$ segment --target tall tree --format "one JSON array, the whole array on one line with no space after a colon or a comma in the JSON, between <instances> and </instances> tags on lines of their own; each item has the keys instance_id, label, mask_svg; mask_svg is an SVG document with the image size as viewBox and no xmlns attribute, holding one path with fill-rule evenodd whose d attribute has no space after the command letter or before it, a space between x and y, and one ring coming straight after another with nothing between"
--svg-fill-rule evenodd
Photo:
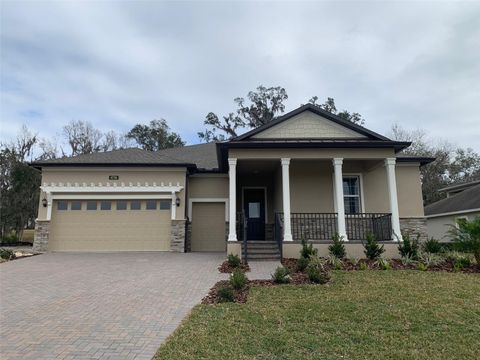
<instances>
[{"instance_id":1,"label":"tall tree","mask_svg":"<svg viewBox=\"0 0 480 360\"><path fill-rule=\"evenodd\" d=\"M424 200L424 204L427 205L443 198L446 195L437 190L453 183L469 181L480 178L480 156L471 149L456 148L451 144L447 142L435 142L427 138L426 133L419 129L411 131L405 130L395 123L392 127L390 135L392 139L400 141L411 141L413 144L402 152L407 155L427 157L433 157L437 160L421 168L422 186Z\"/></svg>"},{"instance_id":2,"label":"tall tree","mask_svg":"<svg viewBox=\"0 0 480 360\"><path fill-rule=\"evenodd\" d=\"M162 119L158 120L152 120L148 125L136 124L126 135L126 137L135 141L143 149L151 151L156 151L169 148L184 146L185 142L181 139L180 135L174 132L171 132L166 120Z\"/></svg>"},{"instance_id":3,"label":"tall tree","mask_svg":"<svg viewBox=\"0 0 480 360\"><path fill-rule=\"evenodd\" d=\"M309 101L309 103L318 107L324 110L340 117L343 119L359 125L364 125L365 121L359 113L355 112L350 112L346 110L338 111L335 104L334 98L329 98L322 104L317 103L318 99L318 96L313 96Z\"/></svg>"},{"instance_id":4,"label":"tall tree","mask_svg":"<svg viewBox=\"0 0 480 360\"><path fill-rule=\"evenodd\" d=\"M279 114L283 113L285 109L284 101L289 99L285 89L279 86L275 87L265 87L261 85L254 90L248 93L246 99L241 97L233 99L238 109L220 118L213 112L208 113L204 122L206 129L202 132L198 132L199 139L206 142L213 141L222 141L237 136L239 129L243 129L256 128L273 120Z\"/></svg>"},{"instance_id":5,"label":"tall tree","mask_svg":"<svg viewBox=\"0 0 480 360\"><path fill-rule=\"evenodd\" d=\"M101 142L103 135L101 131L93 127L91 123L84 121L78 120L76 121L72 121L63 127L63 134L69 146L71 151L70 155L73 156L84 154L88 154L101 151L102 147L102 143Z\"/></svg>"}]
</instances>

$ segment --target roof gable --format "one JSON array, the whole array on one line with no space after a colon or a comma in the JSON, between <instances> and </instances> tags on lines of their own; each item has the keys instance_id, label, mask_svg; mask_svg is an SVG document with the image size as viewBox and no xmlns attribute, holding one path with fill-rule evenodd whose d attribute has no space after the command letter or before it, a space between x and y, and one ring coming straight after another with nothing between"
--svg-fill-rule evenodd
<instances>
[{"instance_id":1,"label":"roof gable","mask_svg":"<svg viewBox=\"0 0 480 360\"><path fill-rule=\"evenodd\" d=\"M305 111L258 133L252 136L253 139L313 139L323 139L327 138L332 139L350 139L367 138L366 136L360 133L334 122L324 117L309 111Z\"/></svg>"},{"instance_id":2,"label":"roof gable","mask_svg":"<svg viewBox=\"0 0 480 360\"><path fill-rule=\"evenodd\" d=\"M277 136L276 139L333 139L365 139L386 141L390 141L390 139L363 127L346 120L336 115L330 113L312 104L306 104L266 124L234 138L232 140L236 141L250 139L254 139L259 140L263 139L270 140ZM300 128L305 125L305 129Z\"/></svg>"}]
</instances>

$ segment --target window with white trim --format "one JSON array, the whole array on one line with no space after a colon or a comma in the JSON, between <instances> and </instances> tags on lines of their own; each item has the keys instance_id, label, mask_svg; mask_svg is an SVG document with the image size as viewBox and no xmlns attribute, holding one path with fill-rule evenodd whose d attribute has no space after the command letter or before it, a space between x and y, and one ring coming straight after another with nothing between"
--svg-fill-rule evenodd
<instances>
[{"instance_id":1,"label":"window with white trim","mask_svg":"<svg viewBox=\"0 0 480 360\"><path fill-rule=\"evenodd\" d=\"M344 200L345 214L356 214L361 213L361 206L360 183L360 176L350 175L352 176L343 176L343 186Z\"/></svg>"}]
</instances>

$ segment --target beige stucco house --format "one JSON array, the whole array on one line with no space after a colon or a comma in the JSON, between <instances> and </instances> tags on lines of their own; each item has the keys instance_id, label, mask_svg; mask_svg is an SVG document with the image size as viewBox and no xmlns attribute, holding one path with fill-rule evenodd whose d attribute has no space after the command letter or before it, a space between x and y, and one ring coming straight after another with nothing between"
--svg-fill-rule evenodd
<instances>
[{"instance_id":1,"label":"beige stucco house","mask_svg":"<svg viewBox=\"0 0 480 360\"><path fill-rule=\"evenodd\" d=\"M438 190L446 194L446 198L440 200L425 207L425 212L427 220L428 237L443 241L450 241L451 239L449 232L453 226L457 226L458 222L466 220L470 221L480 216L480 180L451 185Z\"/></svg>"},{"instance_id":2,"label":"beige stucco house","mask_svg":"<svg viewBox=\"0 0 480 360\"><path fill-rule=\"evenodd\" d=\"M301 238L311 240L323 255L336 232L346 240L349 256L363 256L361 241L370 233L385 244L388 257L397 255L397 243L405 232L416 232L426 239L426 231L419 168L432 159L398 156L399 151L409 146L409 142L397 142L310 105L305 105L261 127L225 142L203 144L152 152L136 149L129 149L37 162L32 165L42 170L41 196L34 245L39 251L217 251L247 255L253 258L297 257Z\"/></svg>"}]
</instances>

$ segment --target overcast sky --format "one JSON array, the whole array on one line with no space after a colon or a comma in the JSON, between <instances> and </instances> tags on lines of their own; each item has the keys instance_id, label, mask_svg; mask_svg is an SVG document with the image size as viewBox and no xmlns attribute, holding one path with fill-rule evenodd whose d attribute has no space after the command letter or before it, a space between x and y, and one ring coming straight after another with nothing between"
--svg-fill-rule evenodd
<instances>
[{"instance_id":1,"label":"overcast sky","mask_svg":"<svg viewBox=\"0 0 480 360\"><path fill-rule=\"evenodd\" d=\"M23 123L49 139L60 132L62 126L70 120L88 120L102 130L128 131L135 123L145 123L155 118L163 118L190 143L196 143L206 114L212 111L220 115L234 110L233 98L244 95L259 85L285 87L288 93L287 110L292 110L316 94L321 100L333 96L339 108L361 113L372 130L386 134L395 122L408 129L423 128L433 138L444 138L460 146L480 149L480 2L400 2L392 3L370 2L280 2L125 2L39 2L1 1L1 97L0 102L1 139L14 136Z\"/></svg>"}]
</instances>

